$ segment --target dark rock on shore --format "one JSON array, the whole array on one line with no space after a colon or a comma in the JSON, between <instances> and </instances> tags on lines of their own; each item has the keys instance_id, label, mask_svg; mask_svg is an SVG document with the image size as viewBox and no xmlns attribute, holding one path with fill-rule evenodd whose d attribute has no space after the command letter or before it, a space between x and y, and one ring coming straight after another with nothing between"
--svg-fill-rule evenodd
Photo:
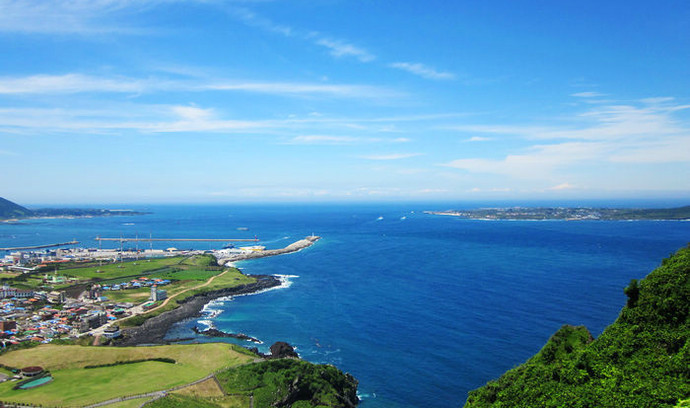
<instances>
[{"instance_id":1,"label":"dark rock on shore","mask_svg":"<svg viewBox=\"0 0 690 408\"><path fill-rule=\"evenodd\" d=\"M197 317L205 305L216 298L234 295L249 294L281 285L280 280L274 276L266 275L255 275L257 282L250 284L229 288L212 291L192 296L180 302L180 307L149 319L144 322L141 326L123 329L123 339L117 342L117 346L133 346L145 344L165 344L164 337L173 324L188 318Z\"/></svg>"},{"instance_id":2,"label":"dark rock on shore","mask_svg":"<svg viewBox=\"0 0 690 408\"><path fill-rule=\"evenodd\" d=\"M214 328L204 329L206 330L200 330L195 326L192 330L197 334L198 334L210 337L236 338L237 339L249 341L256 343L263 343L257 339L242 333L228 333L218 330Z\"/></svg>"},{"instance_id":3,"label":"dark rock on shore","mask_svg":"<svg viewBox=\"0 0 690 408\"><path fill-rule=\"evenodd\" d=\"M294 350L292 346L286 342L278 341L271 346L270 349L271 354L265 357L270 359L289 358L299 358L298 354Z\"/></svg>"}]
</instances>

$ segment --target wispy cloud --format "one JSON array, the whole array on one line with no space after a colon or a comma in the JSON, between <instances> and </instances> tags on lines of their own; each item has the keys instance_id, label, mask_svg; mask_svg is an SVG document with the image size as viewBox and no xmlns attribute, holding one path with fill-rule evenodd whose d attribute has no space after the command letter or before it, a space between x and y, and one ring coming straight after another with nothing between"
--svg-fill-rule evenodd
<instances>
[{"instance_id":1,"label":"wispy cloud","mask_svg":"<svg viewBox=\"0 0 690 408\"><path fill-rule=\"evenodd\" d=\"M370 160L383 161L398 160L410 158L418 156L423 155L422 153L392 153L394 154L371 155L364 156L360 156L360 158Z\"/></svg>"},{"instance_id":2,"label":"wispy cloud","mask_svg":"<svg viewBox=\"0 0 690 408\"><path fill-rule=\"evenodd\" d=\"M315 44L326 47L331 55L337 58L346 57L353 57L362 62L370 62L376 59L376 57L368 51L362 48L341 40L336 40L329 38L323 37L319 34L313 34L309 36L314 39Z\"/></svg>"},{"instance_id":3,"label":"wispy cloud","mask_svg":"<svg viewBox=\"0 0 690 408\"><path fill-rule=\"evenodd\" d=\"M350 144L356 143L360 140L356 137L344 136L317 135L302 135L294 137L286 144L333 144L337 145Z\"/></svg>"},{"instance_id":4,"label":"wispy cloud","mask_svg":"<svg viewBox=\"0 0 690 408\"><path fill-rule=\"evenodd\" d=\"M465 140L467 142L481 142L494 140L492 138L488 137L476 136L474 136L470 138Z\"/></svg>"},{"instance_id":5,"label":"wispy cloud","mask_svg":"<svg viewBox=\"0 0 690 408\"><path fill-rule=\"evenodd\" d=\"M230 14L250 26L256 27L267 31L276 33L288 37L292 36L296 31L291 27L286 25L276 23L267 18L263 17L248 9L243 7L233 7L228 9Z\"/></svg>"},{"instance_id":6,"label":"wispy cloud","mask_svg":"<svg viewBox=\"0 0 690 408\"><path fill-rule=\"evenodd\" d=\"M594 98L599 97L606 96L606 94L598 92L590 91L586 91L588 92L582 92L571 94L571 96L581 98Z\"/></svg>"},{"instance_id":7,"label":"wispy cloud","mask_svg":"<svg viewBox=\"0 0 690 408\"><path fill-rule=\"evenodd\" d=\"M376 98L399 97L403 95L399 92L389 89L379 87L362 85L352 85L313 83L259 82L220 82L200 86L201 90L214 90L243 91L273 94L294 95L316 95L320 94L341 97L368 98Z\"/></svg>"},{"instance_id":8,"label":"wispy cloud","mask_svg":"<svg viewBox=\"0 0 690 408\"><path fill-rule=\"evenodd\" d=\"M436 69L432 68L420 63L399 62L395 62L388 65L393 68L403 70L413 74L427 79L440 80L452 80L456 78L455 74L448 72L437 71Z\"/></svg>"},{"instance_id":9,"label":"wispy cloud","mask_svg":"<svg viewBox=\"0 0 690 408\"><path fill-rule=\"evenodd\" d=\"M284 144L289 144L322 145L347 145L362 144L385 143L391 143L395 144L400 143L406 143L411 140L407 138L397 138L391 139L387 138L367 137L339 136L329 135L300 135L291 139Z\"/></svg>"},{"instance_id":10,"label":"wispy cloud","mask_svg":"<svg viewBox=\"0 0 690 408\"><path fill-rule=\"evenodd\" d=\"M636 104L602 106L576 115L568 121L580 121L580 126L576 128L554 126L547 128L524 126L497 126L489 125L467 126L465 130L482 131L492 134L511 134L527 140L542 140L551 142L524 147L501 158L471 157L454 160L442 165L474 173L495 174L521 179L548 180L575 172L583 167L637 165L660 163L690 163L687 153L690 149L690 126L674 117L674 113L690 107L685 105L674 104L672 99L647 99L642 105ZM555 186L563 189L573 187L568 183Z\"/></svg>"},{"instance_id":11,"label":"wispy cloud","mask_svg":"<svg viewBox=\"0 0 690 408\"><path fill-rule=\"evenodd\" d=\"M138 12L163 3L170 3L175 0L92 0L86 1L14 0L0 0L0 32L13 32L37 34L67 34L92 35L116 33L125 34L141 34L150 32L150 28L129 25L121 19L114 20L110 17L126 16L126 13Z\"/></svg>"},{"instance_id":12,"label":"wispy cloud","mask_svg":"<svg viewBox=\"0 0 690 408\"><path fill-rule=\"evenodd\" d=\"M37 75L21 77L0 77L0 94L71 94L93 92L122 93L141 93L175 91L201 92L206 91L238 91L280 95L323 95L332 97L377 99L386 98L397 98L403 96L401 93L387 88L363 85L316 83L253 81L246 81L219 79L209 79L201 80L193 79L137 78L119 76L105 77L88 75L77 73L69 73L61 75Z\"/></svg>"},{"instance_id":13,"label":"wispy cloud","mask_svg":"<svg viewBox=\"0 0 690 408\"><path fill-rule=\"evenodd\" d=\"M548 188L547 190L559 191L564 190L569 190L574 189L577 187L567 182L566 182Z\"/></svg>"}]
</instances>

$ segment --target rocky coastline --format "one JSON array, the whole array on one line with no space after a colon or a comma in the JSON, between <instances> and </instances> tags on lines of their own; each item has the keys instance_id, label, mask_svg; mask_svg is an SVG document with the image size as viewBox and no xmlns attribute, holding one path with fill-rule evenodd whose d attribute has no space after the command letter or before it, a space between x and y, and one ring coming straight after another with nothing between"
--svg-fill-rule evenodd
<instances>
[{"instance_id":1,"label":"rocky coastline","mask_svg":"<svg viewBox=\"0 0 690 408\"><path fill-rule=\"evenodd\" d=\"M210 337L233 338L252 342L257 343L262 343L261 341L253 337L247 335L243 333L227 333L214 328L209 328L204 330L200 330L196 325L192 330L196 334Z\"/></svg>"},{"instance_id":2,"label":"rocky coastline","mask_svg":"<svg viewBox=\"0 0 690 408\"><path fill-rule=\"evenodd\" d=\"M147 320L141 326L122 329L122 340L117 341L116 346L133 346L149 344L166 344L164 337L172 325L185 319L199 316L204 306L213 300L221 297L254 293L281 285L281 281L276 277L269 275L251 275L257 279L255 283L229 288L212 291L196 295L184 300L177 308L163 313Z\"/></svg>"}]
</instances>

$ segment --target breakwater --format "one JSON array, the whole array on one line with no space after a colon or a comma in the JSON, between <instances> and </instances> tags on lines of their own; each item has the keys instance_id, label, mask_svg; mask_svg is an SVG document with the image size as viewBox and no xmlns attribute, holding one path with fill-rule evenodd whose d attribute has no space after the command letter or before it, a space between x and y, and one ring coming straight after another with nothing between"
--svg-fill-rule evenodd
<instances>
[{"instance_id":1,"label":"breakwater","mask_svg":"<svg viewBox=\"0 0 690 408\"><path fill-rule=\"evenodd\" d=\"M218 257L218 265L226 265L231 262L267 257L296 252L311 246L322 237L316 236L310 236L295 242L283 248L268 250L260 250L226 255L219 252L215 255Z\"/></svg>"}]
</instances>

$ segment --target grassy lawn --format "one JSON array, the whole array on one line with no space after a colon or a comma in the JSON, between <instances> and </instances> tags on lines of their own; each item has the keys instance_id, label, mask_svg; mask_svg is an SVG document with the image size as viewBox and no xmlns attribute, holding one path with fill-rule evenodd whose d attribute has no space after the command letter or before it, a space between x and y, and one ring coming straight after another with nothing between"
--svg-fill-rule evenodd
<instances>
[{"instance_id":1,"label":"grassy lawn","mask_svg":"<svg viewBox=\"0 0 690 408\"><path fill-rule=\"evenodd\" d=\"M223 271L210 270L206 270L197 268L192 268L184 270L172 270L164 272L157 272L148 276L154 278L166 279L173 280L197 280L206 281L211 277L219 274Z\"/></svg>"},{"instance_id":2,"label":"grassy lawn","mask_svg":"<svg viewBox=\"0 0 690 408\"><path fill-rule=\"evenodd\" d=\"M0 279L10 279L18 276L22 273L10 272L0 272Z\"/></svg>"},{"instance_id":3,"label":"grassy lawn","mask_svg":"<svg viewBox=\"0 0 690 408\"><path fill-rule=\"evenodd\" d=\"M32 365L41 365L52 373L54 381L44 386L29 390L12 390L13 383L0 383L0 400L49 405L84 405L122 396L132 395L170 388L191 382L222 368L239 365L251 361L253 357L240 351L231 345L223 343L209 343L205 344L118 348L43 345L35 348L10 352L0 357L0 363L10 366L21 367ZM153 361L88 369L83 366L160 357L173 358L177 364L171 364Z\"/></svg>"},{"instance_id":4,"label":"grassy lawn","mask_svg":"<svg viewBox=\"0 0 690 408\"><path fill-rule=\"evenodd\" d=\"M151 290L147 287L145 288L132 289L117 291L104 291L103 294L110 302L129 302L137 304L147 301L150 296Z\"/></svg>"},{"instance_id":5,"label":"grassy lawn","mask_svg":"<svg viewBox=\"0 0 690 408\"><path fill-rule=\"evenodd\" d=\"M116 279L123 276L128 276L142 274L174 265L177 265L185 258L181 257L170 257L171 258L144 259L137 261L107 264L100 266L93 266L84 268L66 269L62 269L58 272L63 275L75 277L81 279L92 279L96 278L104 280L109 279ZM102 272L97 272L99 270Z\"/></svg>"}]
</instances>

